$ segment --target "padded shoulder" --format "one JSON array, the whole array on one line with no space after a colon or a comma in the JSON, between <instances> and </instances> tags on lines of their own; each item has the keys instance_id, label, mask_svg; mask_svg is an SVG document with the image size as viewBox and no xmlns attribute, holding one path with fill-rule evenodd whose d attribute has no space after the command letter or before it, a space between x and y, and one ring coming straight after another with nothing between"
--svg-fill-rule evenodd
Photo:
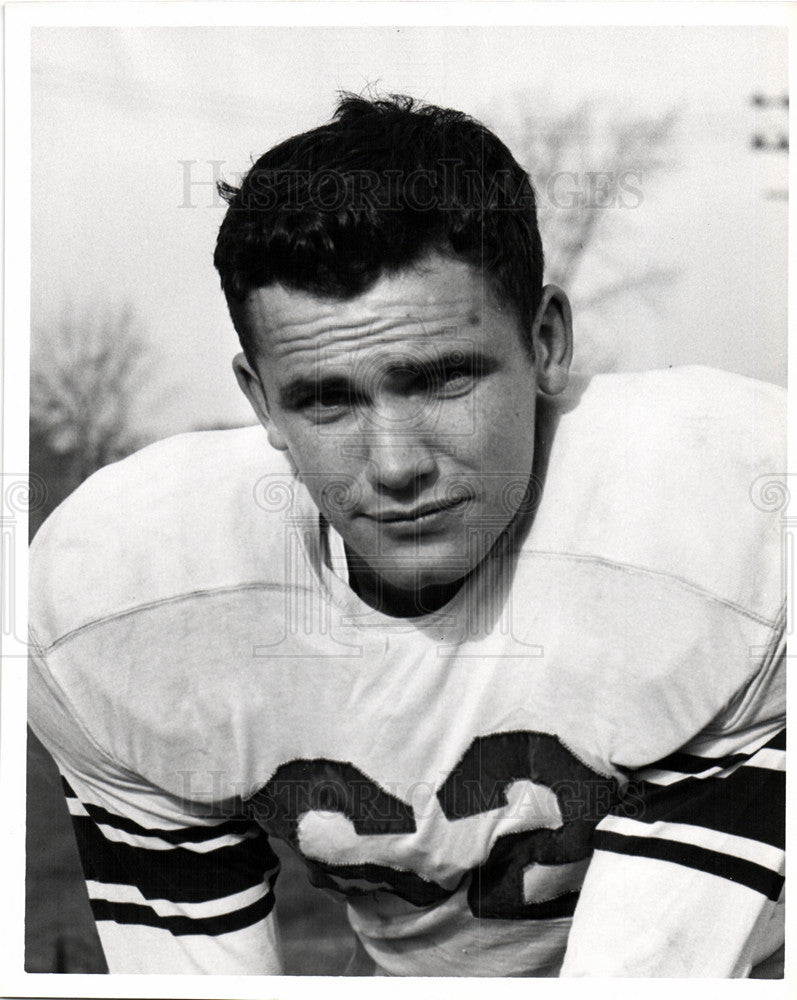
<instances>
[{"instance_id":1,"label":"padded shoulder","mask_svg":"<svg viewBox=\"0 0 797 1000\"><path fill-rule=\"evenodd\" d=\"M767 483L782 481L785 468L785 393L781 388L701 366L659 371L606 375L593 378L583 391L557 404L551 455L541 503L530 539L533 548L601 559L672 577L768 621L775 619L783 598L780 575L781 512L764 501Z\"/></svg>"},{"instance_id":2,"label":"padded shoulder","mask_svg":"<svg viewBox=\"0 0 797 1000\"><path fill-rule=\"evenodd\" d=\"M251 581L268 582L268 574L279 574L279 555L284 547L284 520L310 499L295 480L285 456L271 448L260 426L233 430L182 434L156 443L122 461L99 470L62 503L41 528L32 545L30 559L30 619L38 641L45 646L83 625L145 605L161 602L195 591L237 586Z\"/></svg>"}]
</instances>

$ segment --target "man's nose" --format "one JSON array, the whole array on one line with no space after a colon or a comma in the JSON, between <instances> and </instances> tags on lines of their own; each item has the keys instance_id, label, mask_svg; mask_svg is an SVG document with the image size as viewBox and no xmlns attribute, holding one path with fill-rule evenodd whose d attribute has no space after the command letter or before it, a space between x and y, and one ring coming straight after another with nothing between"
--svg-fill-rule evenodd
<instances>
[{"instance_id":1,"label":"man's nose","mask_svg":"<svg viewBox=\"0 0 797 1000\"><path fill-rule=\"evenodd\" d=\"M420 441L412 433L400 428L392 428L369 433L367 475L372 486L394 492L409 491L419 487L434 474L436 467L435 457L425 442Z\"/></svg>"}]
</instances>

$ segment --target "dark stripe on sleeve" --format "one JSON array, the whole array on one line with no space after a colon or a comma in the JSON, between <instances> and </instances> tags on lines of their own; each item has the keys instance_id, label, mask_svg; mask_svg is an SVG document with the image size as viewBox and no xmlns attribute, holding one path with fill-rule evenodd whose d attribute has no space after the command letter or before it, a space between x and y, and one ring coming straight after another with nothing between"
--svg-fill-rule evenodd
<instances>
[{"instance_id":1,"label":"dark stripe on sleeve","mask_svg":"<svg viewBox=\"0 0 797 1000\"><path fill-rule=\"evenodd\" d=\"M645 822L668 821L703 827L765 843L781 849L785 848L785 772L748 766L740 768L728 777L688 778L663 787L647 783L631 783L621 804L613 813Z\"/></svg>"},{"instance_id":2,"label":"dark stripe on sleeve","mask_svg":"<svg viewBox=\"0 0 797 1000\"><path fill-rule=\"evenodd\" d=\"M264 833L236 844L203 853L179 848L157 850L138 847L108 840L89 817L72 816L80 855L86 878L99 882L135 885L146 899L167 899L173 902L203 902L228 896L260 884L265 872L278 867L279 863Z\"/></svg>"},{"instance_id":3,"label":"dark stripe on sleeve","mask_svg":"<svg viewBox=\"0 0 797 1000\"><path fill-rule=\"evenodd\" d=\"M274 905L274 894L270 891L263 897L241 909L215 916L196 918L177 915L161 916L148 906L139 904L114 902L96 899L90 900L94 921L112 921L118 924L150 926L164 930L176 936L194 935L217 936L239 930L252 925L268 916Z\"/></svg>"},{"instance_id":4,"label":"dark stripe on sleeve","mask_svg":"<svg viewBox=\"0 0 797 1000\"><path fill-rule=\"evenodd\" d=\"M725 769L737 764L741 764L749 759L748 755L742 754L732 754L720 757L704 757L681 752L675 752L649 766L651 768L666 770L687 774L694 774L715 768Z\"/></svg>"},{"instance_id":5,"label":"dark stripe on sleeve","mask_svg":"<svg viewBox=\"0 0 797 1000\"><path fill-rule=\"evenodd\" d=\"M767 748L775 749L785 751L786 749L786 730L785 728L778 733L766 745Z\"/></svg>"},{"instance_id":6,"label":"dark stripe on sleeve","mask_svg":"<svg viewBox=\"0 0 797 1000\"><path fill-rule=\"evenodd\" d=\"M775 901L779 898L784 882L784 876L748 860L714 852L698 846L665 839L623 835L612 831L598 831L595 836L595 848L599 850L666 861L721 877L749 888Z\"/></svg>"},{"instance_id":7,"label":"dark stripe on sleeve","mask_svg":"<svg viewBox=\"0 0 797 1000\"><path fill-rule=\"evenodd\" d=\"M96 805L82 803L83 807L95 822L110 826L119 830L137 835L156 837L170 844L201 843L229 833L240 833L241 828L240 821L230 820L210 826L202 826L198 825L174 829L147 828L126 817L122 817ZM62 778L64 793L68 799L79 799L66 780Z\"/></svg>"},{"instance_id":8,"label":"dark stripe on sleeve","mask_svg":"<svg viewBox=\"0 0 797 1000\"><path fill-rule=\"evenodd\" d=\"M650 768L666 770L688 774L696 774L710 769L717 768L725 769L749 760L761 749L767 748L781 750L786 750L786 732L785 728L780 731L762 747L750 753L738 753L715 757L700 756L683 752L675 752L645 767L644 771Z\"/></svg>"}]
</instances>

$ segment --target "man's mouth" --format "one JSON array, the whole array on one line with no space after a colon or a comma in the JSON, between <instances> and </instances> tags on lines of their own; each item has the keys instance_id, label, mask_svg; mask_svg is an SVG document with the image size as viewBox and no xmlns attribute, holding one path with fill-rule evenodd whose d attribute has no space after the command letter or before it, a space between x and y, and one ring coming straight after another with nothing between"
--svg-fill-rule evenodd
<instances>
[{"instance_id":1,"label":"man's mouth","mask_svg":"<svg viewBox=\"0 0 797 1000\"><path fill-rule=\"evenodd\" d=\"M435 501L407 510L390 509L386 510L381 510L373 514L365 515L380 523L390 524L413 523L421 523L443 513L449 513L465 506L473 498L461 496L445 501Z\"/></svg>"}]
</instances>

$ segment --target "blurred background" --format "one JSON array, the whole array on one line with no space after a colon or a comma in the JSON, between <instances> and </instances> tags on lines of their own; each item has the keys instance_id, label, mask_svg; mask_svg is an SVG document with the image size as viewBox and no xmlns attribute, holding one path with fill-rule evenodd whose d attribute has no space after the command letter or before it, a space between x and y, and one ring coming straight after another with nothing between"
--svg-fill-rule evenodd
<instances>
[{"instance_id":1,"label":"blurred background","mask_svg":"<svg viewBox=\"0 0 797 1000\"><path fill-rule=\"evenodd\" d=\"M502 136L536 183L549 279L565 286L574 304L577 370L588 372L703 363L786 385L788 89L786 28L717 27L316 28L34 28L32 39L32 248L30 465L46 486L46 501L30 515L31 535L57 503L95 470L162 436L193 429L253 423L229 366L237 345L211 261L224 206L213 188L219 177L234 181L267 147L330 118L338 91L406 94L473 114ZM26 970L34 972L105 970L53 763L31 735L28 758ZM289 974L335 974L343 971L352 943L341 907L308 885L289 857L276 892Z\"/></svg>"}]
</instances>

